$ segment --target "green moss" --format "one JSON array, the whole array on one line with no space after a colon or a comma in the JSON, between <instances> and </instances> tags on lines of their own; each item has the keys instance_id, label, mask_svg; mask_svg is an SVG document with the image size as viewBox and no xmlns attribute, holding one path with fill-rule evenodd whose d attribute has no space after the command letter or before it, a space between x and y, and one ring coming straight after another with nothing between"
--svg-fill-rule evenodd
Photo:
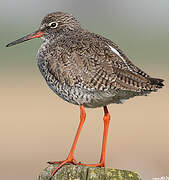
<instances>
[{"instance_id":1,"label":"green moss","mask_svg":"<svg viewBox=\"0 0 169 180\"><path fill-rule=\"evenodd\" d=\"M122 170L110 168L89 167L78 165L67 164L60 169L58 171L52 179L53 180L141 180L141 178L138 174L138 173L134 171ZM49 180L51 174L57 165L50 165L42 171L39 176L39 180Z\"/></svg>"}]
</instances>

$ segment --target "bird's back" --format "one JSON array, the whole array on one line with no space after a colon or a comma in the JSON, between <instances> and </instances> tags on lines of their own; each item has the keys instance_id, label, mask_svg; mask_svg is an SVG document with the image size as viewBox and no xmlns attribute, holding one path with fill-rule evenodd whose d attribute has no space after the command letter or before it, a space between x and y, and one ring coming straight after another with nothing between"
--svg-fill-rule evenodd
<instances>
[{"instance_id":1,"label":"bird's back","mask_svg":"<svg viewBox=\"0 0 169 180\"><path fill-rule=\"evenodd\" d=\"M120 50L118 46L111 41L99 35L81 29L77 31L70 32L48 43L43 44L38 53L38 65L49 86L59 95L64 99L75 104L85 104L89 107L100 106L106 105L110 103L120 103L122 99L127 99L134 96L140 95L144 95L153 91L155 91L163 86L161 79L152 78L147 74L131 62L124 53ZM63 89L62 92L58 92L56 85L52 85L53 80L58 83ZM68 94L67 98L63 97L63 94ZM74 100L69 99L70 96L74 96ZM64 89L67 89L67 92L63 92Z\"/></svg>"}]
</instances>

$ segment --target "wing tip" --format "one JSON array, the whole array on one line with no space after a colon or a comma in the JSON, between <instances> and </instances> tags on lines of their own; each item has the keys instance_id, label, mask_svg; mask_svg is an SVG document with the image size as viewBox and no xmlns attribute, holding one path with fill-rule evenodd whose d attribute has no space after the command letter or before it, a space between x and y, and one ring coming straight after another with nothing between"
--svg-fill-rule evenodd
<instances>
[{"instance_id":1,"label":"wing tip","mask_svg":"<svg viewBox=\"0 0 169 180\"><path fill-rule=\"evenodd\" d=\"M164 80L163 79L155 78L149 78L151 85L155 85L157 88L162 88L164 86L164 82L163 84Z\"/></svg>"}]
</instances>

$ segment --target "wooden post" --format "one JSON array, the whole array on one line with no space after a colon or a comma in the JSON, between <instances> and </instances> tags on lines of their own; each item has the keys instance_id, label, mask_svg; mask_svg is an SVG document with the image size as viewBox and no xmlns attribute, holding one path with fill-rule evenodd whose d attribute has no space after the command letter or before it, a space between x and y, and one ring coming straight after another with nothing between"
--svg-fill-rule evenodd
<instances>
[{"instance_id":1,"label":"wooden post","mask_svg":"<svg viewBox=\"0 0 169 180\"><path fill-rule=\"evenodd\" d=\"M137 173L137 172L125 170L122 170L110 168L89 167L78 165L66 164L60 169L58 171L54 176L52 179L53 180L141 180L141 178ZM49 180L51 174L55 167L57 167L57 163L56 165L50 165L41 172L40 171L39 180Z\"/></svg>"}]
</instances>

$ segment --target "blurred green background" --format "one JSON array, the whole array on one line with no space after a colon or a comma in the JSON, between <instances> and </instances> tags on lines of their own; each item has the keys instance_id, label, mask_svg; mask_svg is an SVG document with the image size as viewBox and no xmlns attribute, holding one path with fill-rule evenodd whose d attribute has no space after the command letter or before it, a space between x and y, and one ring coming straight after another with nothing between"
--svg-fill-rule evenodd
<instances>
[{"instance_id":1,"label":"blurred green background","mask_svg":"<svg viewBox=\"0 0 169 180\"><path fill-rule=\"evenodd\" d=\"M31 0L27 1L19 0L1 0L0 13L0 35L1 39L0 48L0 145L0 179L7 180L15 179L20 180L36 179L40 170L46 166L45 162L49 160L61 160L65 159L72 143L79 120L79 107L66 103L54 94L47 86L36 66L36 53L42 41L37 39L6 49L5 45L14 40L38 29L40 22L45 15L54 11L62 11L71 13L76 16L83 26L90 31L103 35L118 44L121 48L135 64L153 76L165 79L165 87L157 93L153 93L147 97L138 97L125 102L123 105L110 105L109 108L111 115L111 119L107 150L106 165L109 167L132 170L139 172L144 180L149 180L156 177L169 176L169 89L168 85L169 77L169 0L163 0L159 1L151 0L129 0L125 1L113 0L51 0L47 1L37 0ZM86 123L82 132L77 146L76 159L83 162L94 163L98 161L100 156L103 125L102 117L103 113L101 107L100 109L87 109L87 118Z\"/></svg>"}]
</instances>

